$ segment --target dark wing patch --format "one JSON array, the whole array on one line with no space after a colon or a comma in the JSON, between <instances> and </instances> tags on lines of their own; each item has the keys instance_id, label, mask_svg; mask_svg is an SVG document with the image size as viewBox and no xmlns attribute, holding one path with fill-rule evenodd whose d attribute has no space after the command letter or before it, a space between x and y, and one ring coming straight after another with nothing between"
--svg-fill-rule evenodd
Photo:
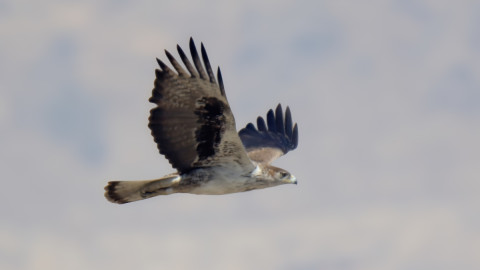
<instances>
[{"instance_id":1,"label":"dark wing patch","mask_svg":"<svg viewBox=\"0 0 480 270\"><path fill-rule=\"evenodd\" d=\"M199 160L200 161L207 159L215 154L215 150L218 146L221 139L221 135L224 130L225 120L225 116L223 115L225 107L221 101L213 97L203 97L198 101L199 105L195 110L195 114L199 116L199 120L202 124L200 128L196 130L196 138L198 143L197 148L197 152Z\"/></svg>"},{"instance_id":2,"label":"dark wing patch","mask_svg":"<svg viewBox=\"0 0 480 270\"><path fill-rule=\"evenodd\" d=\"M267 124L262 117L257 117L257 128L251 123L247 124L247 126L239 131L239 135L245 148L251 159L261 163L269 163L280 156L294 149L298 146L298 127L296 123L292 128L292 121L290 109L287 107L284 117L281 105L280 103L276 108L275 113L270 109L267 114Z\"/></svg>"},{"instance_id":3,"label":"dark wing patch","mask_svg":"<svg viewBox=\"0 0 480 270\"><path fill-rule=\"evenodd\" d=\"M235 128L235 121L226 98L222 78L219 70L218 75L219 85L217 84L203 44L201 46L202 62L192 39L190 39L190 51L193 61L193 65L181 48L177 45L178 52L186 70L178 63L167 50L166 54L175 71L171 69L164 63L157 58L160 69L155 70L156 78L150 101L158 105L150 111L149 127L159 150L180 173L184 173L198 167L223 166L233 166L240 170L253 170L253 165L249 159Z\"/></svg>"}]
</instances>

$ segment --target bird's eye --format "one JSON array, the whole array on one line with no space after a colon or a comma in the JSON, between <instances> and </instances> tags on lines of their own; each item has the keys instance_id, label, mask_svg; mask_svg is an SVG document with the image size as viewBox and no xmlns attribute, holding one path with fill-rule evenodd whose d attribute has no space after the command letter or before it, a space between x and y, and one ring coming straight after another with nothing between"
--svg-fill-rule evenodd
<instances>
[{"instance_id":1,"label":"bird's eye","mask_svg":"<svg viewBox=\"0 0 480 270\"><path fill-rule=\"evenodd\" d=\"M282 172L284 171L280 172L280 176L282 179L287 177L288 175L288 173L286 172Z\"/></svg>"}]
</instances>

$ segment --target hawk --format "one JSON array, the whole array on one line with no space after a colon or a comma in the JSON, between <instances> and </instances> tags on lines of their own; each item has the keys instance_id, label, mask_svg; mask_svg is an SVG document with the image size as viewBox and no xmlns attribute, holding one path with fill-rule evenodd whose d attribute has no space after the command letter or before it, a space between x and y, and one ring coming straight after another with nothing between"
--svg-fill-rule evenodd
<instances>
[{"instance_id":1,"label":"hawk","mask_svg":"<svg viewBox=\"0 0 480 270\"><path fill-rule=\"evenodd\" d=\"M292 125L291 110L287 107L284 114L280 103L274 111L270 109L267 114L266 121L261 117L257 117L257 126L251 123L237 133L234 117L226 97L222 76L219 67L217 73L218 84L213 72L205 49L202 42L201 47L202 63L192 38L189 43L193 65L179 45L176 46L186 71L169 52L165 50L166 55L175 71L157 58L160 69L155 70L156 77L151 97L149 101L157 105L150 112L149 127L160 153L166 157L176 172L155 180L137 181L111 181L105 188L105 196L109 201L121 204L145 199L160 195L183 193L217 195L241 192L287 184L297 184L296 178L286 170L269 165L277 158L296 148L298 144L298 124Z\"/></svg>"}]
</instances>

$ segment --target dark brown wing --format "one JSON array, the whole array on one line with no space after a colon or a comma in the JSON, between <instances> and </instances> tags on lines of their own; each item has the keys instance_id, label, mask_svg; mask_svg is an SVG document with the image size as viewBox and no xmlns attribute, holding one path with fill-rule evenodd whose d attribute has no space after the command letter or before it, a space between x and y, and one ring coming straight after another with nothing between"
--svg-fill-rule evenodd
<instances>
[{"instance_id":1,"label":"dark brown wing","mask_svg":"<svg viewBox=\"0 0 480 270\"><path fill-rule=\"evenodd\" d=\"M274 113L270 108L267 114L267 125L262 117L257 117L257 128L250 122L246 127L239 131L239 135L247 152L250 159L257 162L262 163L269 164L279 157L296 148L298 144L298 127L296 123L292 128L292 121L290 109L287 107L284 117L281 105L279 103Z\"/></svg>"},{"instance_id":2,"label":"dark brown wing","mask_svg":"<svg viewBox=\"0 0 480 270\"><path fill-rule=\"evenodd\" d=\"M149 127L159 150L180 173L185 173L195 168L204 167L221 166L244 172L252 171L254 167L248 156L236 131L234 118L226 98L221 74L219 68L217 75L220 84L217 84L206 53L202 43L201 50L204 66L203 66L192 38L190 40L190 51L193 59L194 67L181 48L177 45L180 57L189 72L185 71L170 53L166 51L167 56L176 72L171 69L159 59L157 59L161 69L156 69L156 78L150 101L158 105L150 111Z\"/></svg>"}]
</instances>

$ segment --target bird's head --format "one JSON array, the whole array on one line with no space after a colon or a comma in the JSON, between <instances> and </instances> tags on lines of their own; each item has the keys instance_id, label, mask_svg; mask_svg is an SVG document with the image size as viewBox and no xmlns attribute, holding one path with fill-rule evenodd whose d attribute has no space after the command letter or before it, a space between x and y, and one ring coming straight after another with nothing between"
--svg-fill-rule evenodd
<instances>
[{"instance_id":1,"label":"bird's head","mask_svg":"<svg viewBox=\"0 0 480 270\"><path fill-rule=\"evenodd\" d=\"M265 165L259 164L256 169L252 173L252 175L259 180L264 181L270 186L285 184L297 184L297 180L295 176L283 169L269 165Z\"/></svg>"}]
</instances>

